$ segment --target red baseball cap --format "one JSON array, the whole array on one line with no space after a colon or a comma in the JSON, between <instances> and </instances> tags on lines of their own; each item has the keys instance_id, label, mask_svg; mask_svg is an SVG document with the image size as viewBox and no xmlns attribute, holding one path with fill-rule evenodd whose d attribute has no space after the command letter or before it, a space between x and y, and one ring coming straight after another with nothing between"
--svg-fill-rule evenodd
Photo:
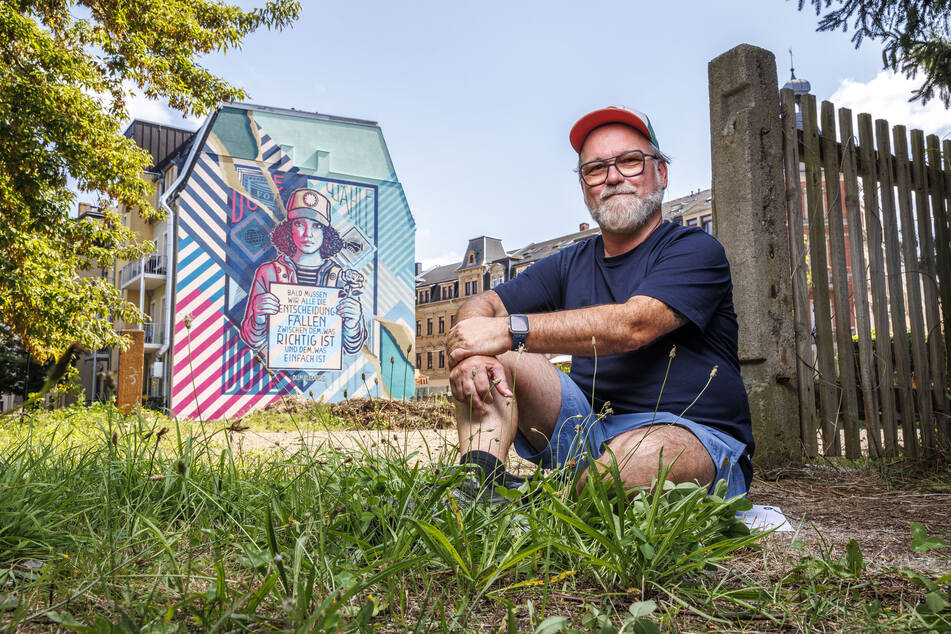
<instances>
[{"instance_id":1,"label":"red baseball cap","mask_svg":"<svg viewBox=\"0 0 951 634\"><path fill-rule=\"evenodd\" d=\"M616 123L627 125L637 130L650 140L653 145L659 148L659 144L648 117L640 111L611 106L588 113L579 119L572 128L569 135L570 142L575 151L579 153L586 138L594 129L607 124Z\"/></svg>"}]
</instances>

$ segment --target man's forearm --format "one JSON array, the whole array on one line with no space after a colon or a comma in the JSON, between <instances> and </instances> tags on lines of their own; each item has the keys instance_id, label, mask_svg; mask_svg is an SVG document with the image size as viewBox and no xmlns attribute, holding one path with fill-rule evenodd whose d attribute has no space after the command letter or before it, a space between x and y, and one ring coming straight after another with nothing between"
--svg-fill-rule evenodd
<instances>
[{"instance_id":1,"label":"man's forearm","mask_svg":"<svg viewBox=\"0 0 951 634\"><path fill-rule=\"evenodd\" d=\"M683 324L685 320L660 301L647 297L637 296L622 304L610 304L550 313L534 314L529 316L530 330L526 345L528 352L554 353L589 356L619 354L643 347Z\"/></svg>"},{"instance_id":2,"label":"man's forearm","mask_svg":"<svg viewBox=\"0 0 951 634\"><path fill-rule=\"evenodd\" d=\"M498 295L493 291L487 291L465 301L457 312L457 322L474 317L504 317L508 314Z\"/></svg>"},{"instance_id":3,"label":"man's forearm","mask_svg":"<svg viewBox=\"0 0 951 634\"><path fill-rule=\"evenodd\" d=\"M528 318L530 329L526 343L526 351L538 353L558 353L587 356L616 354L637 349L647 345L685 323L686 319L659 300L644 296L636 296L622 304L610 304L550 313L530 314ZM449 339L450 357L455 363L474 355L497 355L511 348L511 340L507 320L496 316L483 315L470 314L468 321L459 320L451 332Z\"/></svg>"}]
</instances>

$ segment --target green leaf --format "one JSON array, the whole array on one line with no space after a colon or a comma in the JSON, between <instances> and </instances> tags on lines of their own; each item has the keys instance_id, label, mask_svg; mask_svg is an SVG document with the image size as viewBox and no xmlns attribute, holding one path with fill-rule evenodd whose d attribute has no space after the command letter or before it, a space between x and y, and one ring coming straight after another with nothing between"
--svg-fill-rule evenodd
<instances>
[{"instance_id":1,"label":"green leaf","mask_svg":"<svg viewBox=\"0 0 951 634\"><path fill-rule=\"evenodd\" d=\"M413 518L412 520L417 526L423 539L432 547L441 552L443 556L448 555L462 571L464 575L471 578L469 568L464 561L456 549L449 541L445 534L434 526L423 521ZM451 562L446 561L447 565Z\"/></svg>"},{"instance_id":2,"label":"green leaf","mask_svg":"<svg viewBox=\"0 0 951 634\"><path fill-rule=\"evenodd\" d=\"M929 536L924 526L918 522L914 522L909 529L913 538L910 547L913 552L926 552L935 549L947 547L947 543L939 537L935 536Z\"/></svg>"},{"instance_id":3,"label":"green leaf","mask_svg":"<svg viewBox=\"0 0 951 634\"><path fill-rule=\"evenodd\" d=\"M84 634L96 634L97 629L83 624L77 620L69 612L61 611L50 611L45 615L51 620L59 624L72 631Z\"/></svg>"},{"instance_id":4,"label":"green leaf","mask_svg":"<svg viewBox=\"0 0 951 634\"><path fill-rule=\"evenodd\" d=\"M535 630L535 634L556 634L563 631L563 629L568 625L568 619L563 616L551 616L542 621Z\"/></svg>"},{"instance_id":5,"label":"green leaf","mask_svg":"<svg viewBox=\"0 0 951 634\"><path fill-rule=\"evenodd\" d=\"M951 604L946 597L939 592L935 591L926 594L925 599L926 604L932 612L936 614L940 613Z\"/></svg>"},{"instance_id":6,"label":"green leaf","mask_svg":"<svg viewBox=\"0 0 951 634\"><path fill-rule=\"evenodd\" d=\"M657 608L656 602L652 600L634 602L628 609L631 615L636 618L646 617L655 612Z\"/></svg>"},{"instance_id":7,"label":"green leaf","mask_svg":"<svg viewBox=\"0 0 951 634\"><path fill-rule=\"evenodd\" d=\"M864 559L860 549L858 543L855 539L850 539L847 545L846 560L846 566L851 575L857 578L861 575L864 569Z\"/></svg>"}]
</instances>

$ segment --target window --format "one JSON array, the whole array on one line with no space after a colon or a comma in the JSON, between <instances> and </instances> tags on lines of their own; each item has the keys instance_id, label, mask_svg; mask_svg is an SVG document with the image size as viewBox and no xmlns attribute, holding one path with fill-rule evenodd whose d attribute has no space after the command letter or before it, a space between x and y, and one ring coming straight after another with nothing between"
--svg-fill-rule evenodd
<instances>
[{"instance_id":1,"label":"window","mask_svg":"<svg viewBox=\"0 0 951 634\"><path fill-rule=\"evenodd\" d=\"M467 263L470 264L474 264L475 262L475 255L474 253L470 253L468 254Z\"/></svg>"},{"instance_id":2,"label":"window","mask_svg":"<svg viewBox=\"0 0 951 634\"><path fill-rule=\"evenodd\" d=\"M470 294L470 282L466 282L465 285L465 296L469 296Z\"/></svg>"},{"instance_id":3,"label":"window","mask_svg":"<svg viewBox=\"0 0 951 634\"><path fill-rule=\"evenodd\" d=\"M454 313L450 318L450 327L453 327L456 323L456 316Z\"/></svg>"},{"instance_id":4,"label":"window","mask_svg":"<svg viewBox=\"0 0 951 634\"><path fill-rule=\"evenodd\" d=\"M433 353L431 352L427 352L427 369L432 369L433 365Z\"/></svg>"},{"instance_id":5,"label":"window","mask_svg":"<svg viewBox=\"0 0 951 634\"><path fill-rule=\"evenodd\" d=\"M417 352L416 357L416 368L419 369L421 368L422 364L421 354Z\"/></svg>"},{"instance_id":6,"label":"window","mask_svg":"<svg viewBox=\"0 0 951 634\"><path fill-rule=\"evenodd\" d=\"M709 234L713 234L712 218L712 214L706 214L700 218L700 225L703 230Z\"/></svg>"},{"instance_id":7,"label":"window","mask_svg":"<svg viewBox=\"0 0 951 634\"><path fill-rule=\"evenodd\" d=\"M445 366L445 355L444 351L440 350L438 354L438 367L440 368L444 368Z\"/></svg>"},{"instance_id":8,"label":"window","mask_svg":"<svg viewBox=\"0 0 951 634\"><path fill-rule=\"evenodd\" d=\"M472 282L472 294L477 294L479 291L479 283L477 280Z\"/></svg>"},{"instance_id":9,"label":"window","mask_svg":"<svg viewBox=\"0 0 951 634\"><path fill-rule=\"evenodd\" d=\"M427 321L427 336L432 335L433 333L433 322L432 318L428 318Z\"/></svg>"},{"instance_id":10,"label":"window","mask_svg":"<svg viewBox=\"0 0 951 634\"><path fill-rule=\"evenodd\" d=\"M441 315L438 319L438 333L440 334L444 334L445 332L445 317Z\"/></svg>"},{"instance_id":11,"label":"window","mask_svg":"<svg viewBox=\"0 0 951 634\"><path fill-rule=\"evenodd\" d=\"M418 337L422 335L422 324L421 320L417 320L416 323L416 336Z\"/></svg>"},{"instance_id":12,"label":"window","mask_svg":"<svg viewBox=\"0 0 951 634\"><path fill-rule=\"evenodd\" d=\"M686 226L694 227L699 226L699 219L695 217L691 218L686 221Z\"/></svg>"}]
</instances>

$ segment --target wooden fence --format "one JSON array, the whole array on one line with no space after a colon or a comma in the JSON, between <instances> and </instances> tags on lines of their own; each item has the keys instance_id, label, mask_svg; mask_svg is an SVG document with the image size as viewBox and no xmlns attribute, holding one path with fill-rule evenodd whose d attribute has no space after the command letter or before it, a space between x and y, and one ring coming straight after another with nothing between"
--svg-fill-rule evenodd
<instances>
[{"instance_id":1,"label":"wooden fence","mask_svg":"<svg viewBox=\"0 0 951 634\"><path fill-rule=\"evenodd\" d=\"M951 238L948 209L951 205L951 141L899 126L859 113L855 133L852 112L824 101L818 111L814 95L797 96L789 89L780 91L787 219L797 357L797 371L802 445L806 455L849 456L889 456L924 457L951 443L951 409L948 378L951 374Z\"/></svg>"}]
</instances>

